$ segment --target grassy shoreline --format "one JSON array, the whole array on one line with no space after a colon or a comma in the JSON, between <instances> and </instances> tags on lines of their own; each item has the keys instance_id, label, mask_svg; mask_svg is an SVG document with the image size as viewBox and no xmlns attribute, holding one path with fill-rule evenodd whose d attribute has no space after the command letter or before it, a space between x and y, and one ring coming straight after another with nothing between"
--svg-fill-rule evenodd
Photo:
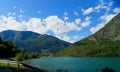
<instances>
[{"instance_id":1,"label":"grassy shoreline","mask_svg":"<svg viewBox=\"0 0 120 72\"><path fill-rule=\"evenodd\" d=\"M0 67L1 69L10 70L13 72L31 72L33 71L29 69L21 65L20 64L19 68L17 64L12 64L4 63L0 63Z\"/></svg>"}]
</instances>

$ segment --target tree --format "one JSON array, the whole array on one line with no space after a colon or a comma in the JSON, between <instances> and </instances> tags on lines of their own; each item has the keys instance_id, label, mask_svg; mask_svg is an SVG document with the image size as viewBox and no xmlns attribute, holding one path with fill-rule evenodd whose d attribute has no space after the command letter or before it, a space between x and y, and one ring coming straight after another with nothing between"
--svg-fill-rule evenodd
<instances>
[{"instance_id":1,"label":"tree","mask_svg":"<svg viewBox=\"0 0 120 72\"><path fill-rule=\"evenodd\" d=\"M2 44L2 40L0 36L0 44Z\"/></svg>"},{"instance_id":2,"label":"tree","mask_svg":"<svg viewBox=\"0 0 120 72\"><path fill-rule=\"evenodd\" d=\"M6 53L7 48L4 44L0 44L0 57L4 57L8 56Z\"/></svg>"}]
</instances>

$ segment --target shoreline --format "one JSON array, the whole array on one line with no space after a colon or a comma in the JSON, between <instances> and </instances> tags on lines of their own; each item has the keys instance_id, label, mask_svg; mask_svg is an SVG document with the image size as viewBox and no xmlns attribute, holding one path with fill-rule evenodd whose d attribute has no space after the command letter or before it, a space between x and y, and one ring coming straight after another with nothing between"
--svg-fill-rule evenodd
<instances>
[{"instance_id":1,"label":"shoreline","mask_svg":"<svg viewBox=\"0 0 120 72\"><path fill-rule=\"evenodd\" d=\"M23 69L31 71L40 72L46 72L41 69L30 65L29 65L19 61L15 61L5 60L0 60L0 69L7 70L11 70L12 71L14 69L18 70L18 71Z\"/></svg>"}]
</instances>

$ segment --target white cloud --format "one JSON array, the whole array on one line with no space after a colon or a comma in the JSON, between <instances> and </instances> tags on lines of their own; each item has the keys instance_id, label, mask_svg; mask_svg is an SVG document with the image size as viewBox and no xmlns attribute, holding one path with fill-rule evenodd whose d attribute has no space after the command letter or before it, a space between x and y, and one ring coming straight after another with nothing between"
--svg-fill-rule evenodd
<instances>
[{"instance_id":1,"label":"white cloud","mask_svg":"<svg viewBox=\"0 0 120 72\"><path fill-rule=\"evenodd\" d=\"M16 22L16 18L11 16L5 17L7 16L2 15L1 17L0 15L0 32L6 30L21 30L19 31L23 30L23 25L20 25L22 24L17 21Z\"/></svg>"},{"instance_id":2,"label":"white cloud","mask_svg":"<svg viewBox=\"0 0 120 72\"><path fill-rule=\"evenodd\" d=\"M95 11L97 10L97 12L100 12L100 8L101 10L103 8L105 3L104 4L104 0L100 0L99 4L98 5L94 7Z\"/></svg>"},{"instance_id":3,"label":"white cloud","mask_svg":"<svg viewBox=\"0 0 120 72\"><path fill-rule=\"evenodd\" d=\"M85 21L87 22L82 22L81 25L82 27L86 27L89 26L90 22L91 21Z\"/></svg>"},{"instance_id":4,"label":"white cloud","mask_svg":"<svg viewBox=\"0 0 120 72\"><path fill-rule=\"evenodd\" d=\"M90 31L93 33L97 32L97 31L103 27L104 27L104 25L108 23L116 14L111 14L107 15L104 15L100 17L100 18L102 22L95 27L90 28Z\"/></svg>"},{"instance_id":5,"label":"white cloud","mask_svg":"<svg viewBox=\"0 0 120 72\"><path fill-rule=\"evenodd\" d=\"M120 13L120 8L114 8L113 10L116 14Z\"/></svg>"},{"instance_id":6,"label":"white cloud","mask_svg":"<svg viewBox=\"0 0 120 72\"><path fill-rule=\"evenodd\" d=\"M106 11L110 11L112 4L113 6L113 1L112 0L108 2L104 2L104 0L99 0L99 1L95 7L89 7L89 8L85 10L86 9L81 9L81 10L85 16L86 15L89 14L93 12L99 12L103 10L101 9L105 9Z\"/></svg>"},{"instance_id":7,"label":"white cloud","mask_svg":"<svg viewBox=\"0 0 120 72\"><path fill-rule=\"evenodd\" d=\"M66 16L63 17L66 22L69 18Z\"/></svg>"},{"instance_id":8,"label":"white cloud","mask_svg":"<svg viewBox=\"0 0 120 72\"><path fill-rule=\"evenodd\" d=\"M103 24L105 24L111 20L116 14L107 14L109 15L104 15L99 18L105 23Z\"/></svg>"},{"instance_id":9,"label":"white cloud","mask_svg":"<svg viewBox=\"0 0 120 72\"><path fill-rule=\"evenodd\" d=\"M92 12L93 12L93 7L91 7L85 10L84 11L83 13L84 15L89 14Z\"/></svg>"},{"instance_id":10,"label":"white cloud","mask_svg":"<svg viewBox=\"0 0 120 72\"><path fill-rule=\"evenodd\" d=\"M98 9L102 8L103 5L98 5L93 9L100 10Z\"/></svg>"},{"instance_id":11,"label":"white cloud","mask_svg":"<svg viewBox=\"0 0 120 72\"><path fill-rule=\"evenodd\" d=\"M64 21L58 18L58 16L50 16L45 19L44 20L46 24L47 29L53 31L53 33L58 34L62 33L61 27L62 29L64 26Z\"/></svg>"},{"instance_id":12,"label":"white cloud","mask_svg":"<svg viewBox=\"0 0 120 72\"><path fill-rule=\"evenodd\" d=\"M92 18L88 16L84 19L87 21L88 21Z\"/></svg>"},{"instance_id":13,"label":"white cloud","mask_svg":"<svg viewBox=\"0 0 120 72\"><path fill-rule=\"evenodd\" d=\"M96 6L87 8L88 9L83 9L82 7L81 11L83 12L83 15L87 15L93 12L101 12L102 10L103 9L107 11L108 14L113 4L113 0L108 1L106 2L103 0L99 0L99 1Z\"/></svg>"},{"instance_id":14,"label":"white cloud","mask_svg":"<svg viewBox=\"0 0 120 72\"><path fill-rule=\"evenodd\" d=\"M75 42L75 41L70 39L72 38L66 34L62 35L61 36L59 35L54 36L57 37L57 38L71 43Z\"/></svg>"},{"instance_id":15,"label":"white cloud","mask_svg":"<svg viewBox=\"0 0 120 72\"><path fill-rule=\"evenodd\" d=\"M69 13L65 12L64 11L63 18L66 22L69 18L68 19L68 14Z\"/></svg>"},{"instance_id":16,"label":"white cloud","mask_svg":"<svg viewBox=\"0 0 120 72\"><path fill-rule=\"evenodd\" d=\"M90 25L89 24L91 23L91 21L90 19L92 18L87 16L85 19L85 22L82 22L81 25L82 27L86 27Z\"/></svg>"},{"instance_id":17,"label":"white cloud","mask_svg":"<svg viewBox=\"0 0 120 72\"><path fill-rule=\"evenodd\" d=\"M23 15L22 14L17 16L20 18L23 18Z\"/></svg>"},{"instance_id":18,"label":"white cloud","mask_svg":"<svg viewBox=\"0 0 120 72\"><path fill-rule=\"evenodd\" d=\"M80 24L81 20L80 18L76 19L75 18L75 22L77 25Z\"/></svg>"},{"instance_id":19,"label":"white cloud","mask_svg":"<svg viewBox=\"0 0 120 72\"><path fill-rule=\"evenodd\" d=\"M78 31L80 30L80 26L79 28L74 22L65 22L59 18L57 17L59 16L50 16L45 19L44 20L46 24L47 29L53 31L54 34L58 35L59 34L63 34L63 33L75 30L79 30Z\"/></svg>"},{"instance_id":20,"label":"white cloud","mask_svg":"<svg viewBox=\"0 0 120 72\"><path fill-rule=\"evenodd\" d=\"M90 30L93 34L94 33L96 32L104 26L104 24L100 23L102 24L99 24L95 27L90 28Z\"/></svg>"},{"instance_id":21,"label":"white cloud","mask_svg":"<svg viewBox=\"0 0 120 72\"><path fill-rule=\"evenodd\" d=\"M8 12L8 16L13 16L17 14L13 12L14 13L10 12Z\"/></svg>"},{"instance_id":22,"label":"white cloud","mask_svg":"<svg viewBox=\"0 0 120 72\"><path fill-rule=\"evenodd\" d=\"M70 39L70 37L64 34L62 39L66 41L71 42Z\"/></svg>"},{"instance_id":23,"label":"white cloud","mask_svg":"<svg viewBox=\"0 0 120 72\"><path fill-rule=\"evenodd\" d=\"M36 32L41 34L45 34L47 31L46 27L42 24L42 22L40 18L32 18L27 21L22 21L22 23L26 29L26 30Z\"/></svg>"},{"instance_id":24,"label":"white cloud","mask_svg":"<svg viewBox=\"0 0 120 72\"><path fill-rule=\"evenodd\" d=\"M75 11L73 11L74 15L79 16L79 13Z\"/></svg>"},{"instance_id":25,"label":"white cloud","mask_svg":"<svg viewBox=\"0 0 120 72\"><path fill-rule=\"evenodd\" d=\"M80 31L82 29L73 22L66 22L65 26L64 24L64 30L63 28L64 31L62 32L67 32L75 30Z\"/></svg>"}]
</instances>

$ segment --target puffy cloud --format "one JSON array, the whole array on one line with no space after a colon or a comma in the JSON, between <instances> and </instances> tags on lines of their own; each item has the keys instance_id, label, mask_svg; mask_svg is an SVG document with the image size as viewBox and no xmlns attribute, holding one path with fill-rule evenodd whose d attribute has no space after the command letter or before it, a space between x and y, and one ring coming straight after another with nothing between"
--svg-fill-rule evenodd
<instances>
[{"instance_id":1,"label":"puffy cloud","mask_svg":"<svg viewBox=\"0 0 120 72\"><path fill-rule=\"evenodd\" d=\"M0 15L0 32L6 30L25 30L22 28L24 28L22 24L20 22L16 21L16 18L11 16L5 17L7 16L2 15L1 17Z\"/></svg>"},{"instance_id":2,"label":"puffy cloud","mask_svg":"<svg viewBox=\"0 0 120 72\"><path fill-rule=\"evenodd\" d=\"M89 8L85 10L84 10L83 14L85 15L90 13L93 12L93 7L91 7Z\"/></svg>"},{"instance_id":3,"label":"puffy cloud","mask_svg":"<svg viewBox=\"0 0 120 72\"><path fill-rule=\"evenodd\" d=\"M70 39L70 37L64 34L62 39L66 41L71 42Z\"/></svg>"},{"instance_id":4,"label":"puffy cloud","mask_svg":"<svg viewBox=\"0 0 120 72\"><path fill-rule=\"evenodd\" d=\"M63 17L66 22L68 19L68 18L69 17L65 16Z\"/></svg>"},{"instance_id":5,"label":"puffy cloud","mask_svg":"<svg viewBox=\"0 0 120 72\"><path fill-rule=\"evenodd\" d=\"M75 22L76 24L80 24L81 20L80 18L76 19L75 18Z\"/></svg>"},{"instance_id":6,"label":"puffy cloud","mask_svg":"<svg viewBox=\"0 0 120 72\"><path fill-rule=\"evenodd\" d=\"M47 29L53 31L53 33L57 35L58 34L63 34L63 33L75 30L79 30L78 31L80 30L80 26L79 28L74 22L65 22L61 19L57 17L59 16L50 16L45 19L44 20L44 21L46 25Z\"/></svg>"},{"instance_id":7,"label":"puffy cloud","mask_svg":"<svg viewBox=\"0 0 120 72\"><path fill-rule=\"evenodd\" d=\"M41 19L39 18L32 18L27 21L22 21L22 23L24 26L26 30L36 32L41 34L45 34L47 32L47 28L43 25Z\"/></svg>"},{"instance_id":8,"label":"puffy cloud","mask_svg":"<svg viewBox=\"0 0 120 72\"><path fill-rule=\"evenodd\" d=\"M73 22L66 22L66 23L63 30L65 30L62 32L67 32L75 30L80 31L82 29Z\"/></svg>"},{"instance_id":9,"label":"puffy cloud","mask_svg":"<svg viewBox=\"0 0 120 72\"><path fill-rule=\"evenodd\" d=\"M82 27L86 27L90 25L89 24L91 23L91 21L90 19L92 18L87 16L85 19L85 22L82 22L81 25Z\"/></svg>"},{"instance_id":10,"label":"puffy cloud","mask_svg":"<svg viewBox=\"0 0 120 72\"><path fill-rule=\"evenodd\" d=\"M90 22L91 21L85 21L87 22L82 22L81 25L82 27L86 27L89 26Z\"/></svg>"},{"instance_id":11,"label":"puffy cloud","mask_svg":"<svg viewBox=\"0 0 120 72\"><path fill-rule=\"evenodd\" d=\"M115 8L113 11L118 14L119 12L120 14L120 8Z\"/></svg>"},{"instance_id":12,"label":"puffy cloud","mask_svg":"<svg viewBox=\"0 0 120 72\"><path fill-rule=\"evenodd\" d=\"M58 16L50 16L45 19L44 20L46 24L47 29L53 31L53 33L58 34L62 33L62 29L60 29L64 27L64 21L58 18Z\"/></svg>"}]
</instances>

